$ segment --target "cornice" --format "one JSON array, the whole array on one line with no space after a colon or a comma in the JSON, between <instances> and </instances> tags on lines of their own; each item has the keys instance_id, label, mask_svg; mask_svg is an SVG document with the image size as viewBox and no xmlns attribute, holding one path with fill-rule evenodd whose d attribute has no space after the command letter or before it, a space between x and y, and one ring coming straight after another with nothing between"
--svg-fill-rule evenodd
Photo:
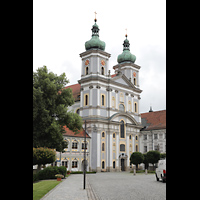
<instances>
[{"instance_id":1,"label":"cornice","mask_svg":"<svg viewBox=\"0 0 200 200\"><path fill-rule=\"evenodd\" d=\"M88 50L80 54L79 54L81 58L84 56L94 53L98 53L108 57L109 59L111 56L112 55L108 53L99 49L92 49Z\"/></svg>"}]
</instances>

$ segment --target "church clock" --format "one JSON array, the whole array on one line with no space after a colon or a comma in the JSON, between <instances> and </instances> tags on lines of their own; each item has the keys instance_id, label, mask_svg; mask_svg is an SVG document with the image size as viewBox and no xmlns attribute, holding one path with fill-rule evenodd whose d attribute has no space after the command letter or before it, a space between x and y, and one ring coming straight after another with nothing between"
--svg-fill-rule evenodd
<instances>
[{"instance_id":1,"label":"church clock","mask_svg":"<svg viewBox=\"0 0 200 200\"><path fill-rule=\"evenodd\" d=\"M105 66L105 61L103 60L101 60L101 65L104 66Z\"/></svg>"},{"instance_id":2,"label":"church clock","mask_svg":"<svg viewBox=\"0 0 200 200\"><path fill-rule=\"evenodd\" d=\"M86 67L88 64L89 66L89 60L88 58L85 62Z\"/></svg>"}]
</instances>

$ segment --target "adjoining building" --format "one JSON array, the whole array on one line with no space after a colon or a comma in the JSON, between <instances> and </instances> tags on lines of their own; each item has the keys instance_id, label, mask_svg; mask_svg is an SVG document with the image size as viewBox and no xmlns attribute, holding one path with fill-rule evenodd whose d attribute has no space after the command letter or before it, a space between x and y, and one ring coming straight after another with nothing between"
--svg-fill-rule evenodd
<instances>
[{"instance_id":1,"label":"adjoining building","mask_svg":"<svg viewBox=\"0 0 200 200\"><path fill-rule=\"evenodd\" d=\"M142 123L143 127L140 132L140 142L141 140L140 151L143 153L145 153L152 150L157 150L161 153L166 153L166 110L156 111L152 111L152 108L150 108L150 111L146 113L142 113L141 115L142 119Z\"/></svg>"}]
</instances>

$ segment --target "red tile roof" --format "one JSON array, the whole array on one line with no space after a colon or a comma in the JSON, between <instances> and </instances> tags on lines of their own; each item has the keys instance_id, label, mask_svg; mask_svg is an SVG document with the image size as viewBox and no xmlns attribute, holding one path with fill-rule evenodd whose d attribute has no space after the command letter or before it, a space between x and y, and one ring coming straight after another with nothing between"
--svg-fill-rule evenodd
<instances>
[{"instance_id":1,"label":"red tile roof","mask_svg":"<svg viewBox=\"0 0 200 200\"><path fill-rule=\"evenodd\" d=\"M146 128L142 129L145 130L161 129L165 129L166 127L166 110L162 110L160 111L156 111L145 113L141 113L141 117L143 120L141 121L144 121L145 118L146 124L147 122Z\"/></svg>"},{"instance_id":2,"label":"red tile roof","mask_svg":"<svg viewBox=\"0 0 200 200\"><path fill-rule=\"evenodd\" d=\"M111 78L115 77L117 74L113 74L112 76L111 74Z\"/></svg>"},{"instance_id":3,"label":"red tile roof","mask_svg":"<svg viewBox=\"0 0 200 200\"><path fill-rule=\"evenodd\" d=\"M73 84L75 85L71 85L64 88L64 89L71 88L72 90L73 96L75 100L76 101L80 101L80 91L81 85L79 84Z\"/></svg>"},{"instance_id":4,"label":"red tile roof","mask_svg":"<svg viewBox=\"0 0 200 200\"><path fill-rule=\"evenodd\" d=\"M85 137L85 133L84 129L79 130L77 134L74 133L76 132L74 132L65 126L62 127L65 129L65 133L63 133L63 136L80 137ZM86 138L91 138L87 133L86 134Z\"/></svg>"}]
</instances>

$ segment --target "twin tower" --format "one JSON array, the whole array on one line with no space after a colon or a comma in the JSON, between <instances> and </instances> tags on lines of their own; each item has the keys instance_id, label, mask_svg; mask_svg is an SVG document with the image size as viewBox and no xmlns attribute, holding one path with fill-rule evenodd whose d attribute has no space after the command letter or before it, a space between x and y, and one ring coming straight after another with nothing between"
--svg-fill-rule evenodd
<instances>
[{"instance_id":1,"label":"twin tower","mask_svg":"<svg viewBox=\"0 0 200 200\"><path fill-rule=\"evenodd\" d=\"M140 94L142 91L139 87L139 72L140 66L135 64L136 56L131 54L129 41L126 34L123 46L123 52L118 56L117 61L119 63L112 67L116 72L111 76L109 68L109 59L111 55L105 51L106 44L99 39L99 27L96 23L97 21L95 18L95 22L92 28L92 37L89 41L85 42L85 47L86 51L80 54L82 60L81 75L81 79L78 81L80 85L80 115L87 123L87 131L91 138L90 147L91 151L90 153L89 166L90 170L103 171L126 171L130 169L130 155L135 151L139 151L140 145L140 141L141 117L139 109Z\"/></svg>"}]
</instances>

